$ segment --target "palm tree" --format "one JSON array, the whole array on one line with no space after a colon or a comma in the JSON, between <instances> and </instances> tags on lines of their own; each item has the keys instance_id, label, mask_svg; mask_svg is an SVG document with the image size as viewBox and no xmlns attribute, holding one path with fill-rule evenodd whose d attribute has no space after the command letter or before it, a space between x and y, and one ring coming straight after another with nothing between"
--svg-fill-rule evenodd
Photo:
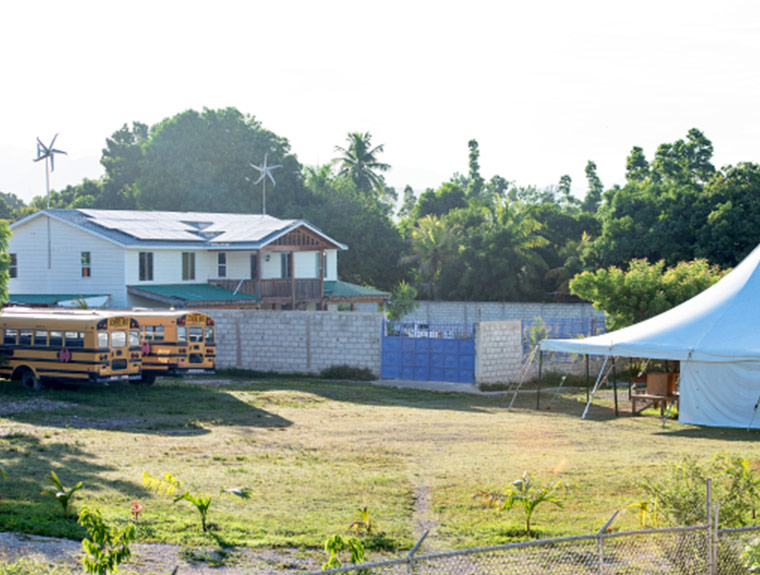
<instances>
[{"instance_id":1,"label":"palm tree","mask_svg":"<svg viewBox=\"0 0 760 575\"><path fill-rule=\"evenodd\" d=\"M374 189L383 189L383 178L376 172L384 172L390 169L389 165L378 161L376 156L384 151L384 145L371 146L371 136L369 132L364 133L352 132L347 135L348 146L344 148L340 146L335 146L335 151L340 153L341 157L334 160L340 167L339 175L349 177L361 192L367 193Z\"/></svg>"},{"instance_id":2,"label":"palm tree","mask_svg":"<svg viewBox=\"0 0 760 575\"><path fill-rule=\"evenodd\" d=\"M456 254L458 250L458 246L456 234L458 230L454 227L448 226L446 222L435 216L428 215L418 221L417 226L412 232L411 241L412 255L404 260L418 265L419 278L421 283L432 298L436 300L436 285L442 269Z\"/></svg>"}]
</instances>

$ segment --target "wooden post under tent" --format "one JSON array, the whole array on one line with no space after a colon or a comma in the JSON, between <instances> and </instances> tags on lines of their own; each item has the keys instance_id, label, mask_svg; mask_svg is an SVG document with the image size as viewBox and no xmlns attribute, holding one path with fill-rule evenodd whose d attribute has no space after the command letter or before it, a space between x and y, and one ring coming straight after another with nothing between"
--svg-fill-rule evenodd
<instances>
[{"instance_id":1,"label":"wooden post under tent","mask_svg":"<svg viewBox=\"0 0 760 575\"><path fill-rule=\"evenodd\" d=\"M683 423L719 427L760 428L760 414L756 413L760 403L760 245L721 280L693 298L657 316L620 330L582 339L545 339L540 344L541 351L603 356L607 365L612 358L634 358L680 362L679 421ZM600 385L605 367L599 375L594 390Z\"/></svg>"}]
</instances>

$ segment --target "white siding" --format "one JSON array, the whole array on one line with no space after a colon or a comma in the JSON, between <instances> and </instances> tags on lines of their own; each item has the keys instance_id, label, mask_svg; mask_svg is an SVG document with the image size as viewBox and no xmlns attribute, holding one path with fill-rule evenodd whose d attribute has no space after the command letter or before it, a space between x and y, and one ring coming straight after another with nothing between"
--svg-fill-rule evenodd
<instances>
[{"instance_id":1,"label":"white siding","mask_svg":"<svg viewBox=\"0 0 760 575\"><path fill-rule=\"evenodd\" d=\"M326 250L327 262L327 275L324 280L333 281L338 281L338 250L333 249L331 250Z\"/></svg>"},{"instance_id":2,"label":"white siding","mask_svg":"<svg viewBox=\"0 0 760 575\"><path fill-rule=\"evenodd\" d=\"M8 287L10 294L108 294L112 296L111 306L122 306L126 305L125 270L123 251L119 246L67 224L50 220L51 267L48 269L48 252L47 217L43 215L15 228L9 243L9 253L17 253L18 277L10 280ZM89 251L91 255L91 276L83 278L81 274L81 252Z\"/></svg>"},{"instance_id":3,"label":"white siding","mask_svg":"<svg viewBox=\"0 0 760 575\"><path fill-rule=\"evenodd\" d=\"M299 279L316 278L318 277L317 268L317 257L321 258L321 251L306 251L302 252L294 252L294 278Z\"/></svg>"}]
</instances>

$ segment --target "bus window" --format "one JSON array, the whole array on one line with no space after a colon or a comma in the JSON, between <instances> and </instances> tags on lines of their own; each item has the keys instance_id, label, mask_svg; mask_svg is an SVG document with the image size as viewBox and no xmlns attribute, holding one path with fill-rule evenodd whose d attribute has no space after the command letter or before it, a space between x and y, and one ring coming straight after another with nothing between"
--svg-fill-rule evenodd
<instances>
[{"instance_id":1,"label":"bus window","mask_svg":"<svg viewBox=\"0 0 760 575\"><path fill-rule=\"evenodd\" d=\"M33 345L39 347L45 347L47 344L47 330L35 330L34 333Z\"/></svg>"},{"instance_id":2,"label":"bus window","mask_svg":"<svg viewBox=\"0 0 760 575\"><path fill-rule=\"evenodd\" d=\"M19 345L27 346L31 346L32 340L32 329L20 329L19 332Z\"/></svg>"},{"instance_id":3,"label":"bus window","mask_svg":"<svg viewBox=\"0 0 760 575\"><path fill-rule=\"evenodd\" d=\"M63 347L63 335L62 331L58 330L51 330L49 337L49 347Z\"/></svg>"},{"instance_id":4,"label":"bus window","mask_svg":"<svg viewBox=\"0 0 760 575\"><path fill-rule=\"evenodd\" d=\"M205 343L213 345L215 343L215 339L214 328L208 327L206 329Z\"/></svg>"},{"instance_id":5,"label":"bus window","mask_svg":"<svg viewBox=\"0 0 760 575\"><path fill-rule=\"evenodd\" d=\"M17 339L17 329L5 329L4 334L4 345L16 345Z\"/></svg>"},{"instance_id":6,"label":"bus window","mask_svg":"<svg viewBox=\"0 0 760 575\"><path fill-rule=\"evenodd\" d=\"M154 341L164 341L164 326L160 325L161 326L154 326Z\"/></svg>"},{"instance_id":7,"label":"bus window","mask_svg":"<svg viewBox=\"0 0 760 575\"><path fill-rule=\"evenodd\" d=\"M186 328L184 327L177 327L177 341L180 342L185 342L187 341L187 337Z\"/></svg>"},{"instance_id":8,"label":"bus window","mask_svg":"<svg viewBox=\"0 0 760 575\"><path fill-rule=\"evenodd\" d=\"M190 342L203 342L203 327L189 327Z\"/></svg>"},{"instance_id":9,"label":"bus window","mask_svg":"<svg viewBox=\"0 0 760 575\"><path fill-rule=\"evenodd\" d=\"M140 339L139 332L134 330L130 330L132 331L129 331L129 346L132 347L136 347L140 346Z\"/></svg>"},{"instance_id":10,"label":"bus window","mask_svg":"<svg viewBox=\"0 0 760 575\"><path fill-rule=\"evenodd\" d=\"M126 332L122 331L115 331L111 333L111 339L112 347L116 348L117 347L125 347L127 342Z\"/></svg>"},{"instance_id":11,"label":"bus window","mask_svg":"<svg viewBox=\"0 0 760 575\"><path fill-rule=\"evenodd\" d=\"M65 331L65 347L72 348L84 348L84 332L70 331Z\"/></svg>"},{"instance_id":12,"label":"bus window","mask_svg":"<svg viewBox=\"0 0 760 575\"><path fill-rule=\"evenodd\" d=\"M99 331L97 335L97 342L98 348L108 348L108 333L104 331Z\"/></svg>"}]
</instances>

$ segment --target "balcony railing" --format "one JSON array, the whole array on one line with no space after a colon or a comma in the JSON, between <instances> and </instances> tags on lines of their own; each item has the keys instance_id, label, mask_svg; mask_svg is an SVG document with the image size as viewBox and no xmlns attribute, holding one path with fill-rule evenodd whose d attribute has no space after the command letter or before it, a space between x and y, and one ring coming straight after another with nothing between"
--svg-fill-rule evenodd
<instances>
[{"instance_id":1,"label":"balcony railing","mask_svg":"<svg viewBox=\"0 0 760 575\"><path fill-rule=\"evenodd\" d=\"M208 280L209 284L239 293L261 297L263 299L273 299L284 300L292 298L299 300L320 300L323 296L323 281L318 278L310 278L306 279L266 279L257 281L248 279L243 280L237 279L214 279Z\"/></svg>"}]
</instances>

